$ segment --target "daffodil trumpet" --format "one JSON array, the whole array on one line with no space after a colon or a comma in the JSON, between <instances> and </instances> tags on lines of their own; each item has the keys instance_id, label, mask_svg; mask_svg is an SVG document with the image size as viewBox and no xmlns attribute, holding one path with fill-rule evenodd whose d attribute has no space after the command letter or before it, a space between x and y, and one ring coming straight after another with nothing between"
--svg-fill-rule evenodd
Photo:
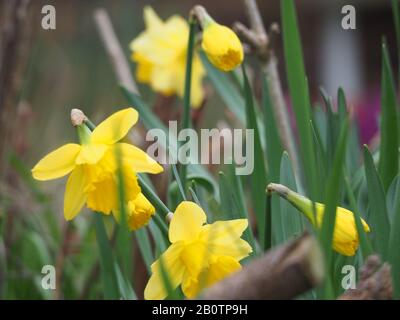
<instances>
[{"instance_id":1,"label":"daffodil trumpet","mask_svg":"<svg viewBox=\"0 0 400 320\"><path fill-rule=\"evenodd\" d=\"M347 256L354 256L359 246L359 238L355 222L354 213L346 208L341 207L337 207L332 247L336 251L341 254ZM291 190L285 186L280 184L270 183L267 188L267 192L276 193L280 196L285 199L306 216L314 227L321 228L325 208L324 204L313 202L309 199ZM362 218L361 221L365 232L370 232L370 228Z\"/></svg>"},{"instance_id":2,"label":"daffodil trumpet","mask_svg":"<svg viewBox=\"0 0 400 320\"><path fill-rule=\"evenodd\" d=\"M128 226L133 230L145 225L154 214L155 210L151 203L144 197L138 184L137 173L143 172L152 173L159 173L164 170L158 163L137 147L123 141L129 130L138 121L138 112L132 108L126 108L115 113L102 122L92 132L86 124L90 122L80 110L74 109L71 113L71 120L78 133L80 144L70 143L63 146L50 153L37 163L32 170L33 177L38 180L52 180L68 175L64 200L64 216L66 220L72 220L81 210L84 205L93 210L107 215L111 213L118 219L120 208L118 194L118 169L123 173L123 197L126 202Z\"/></svg>"}]
</instances>

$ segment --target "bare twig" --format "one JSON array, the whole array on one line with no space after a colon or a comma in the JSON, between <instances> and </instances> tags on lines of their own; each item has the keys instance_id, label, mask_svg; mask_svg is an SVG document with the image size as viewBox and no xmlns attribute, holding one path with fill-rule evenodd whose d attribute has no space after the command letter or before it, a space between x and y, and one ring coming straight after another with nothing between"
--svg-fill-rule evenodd
<instances>
[{"instance_id":1,"label":"bare twig","mask_svg":"<svg viewBox=\"0 0 400 320\"><path fill-rule=\"evenodd\" d=\"M230 300L259 299L291 299L320 284L324 276L323 256L316 240L310 235L306 233L300 237L269 251L262 257L249 263L241 270L204 291L202 298L207 299L225 299Z\"/></svg>"},{"instance_id":2,"label":"bare twig","mask_svg":"<svg viewBox=\"0 0 400 320\"><path fill-rule=\"evenodd\" d=\"M243 0L246 11L251 28L251 30L241 23L237 22L234 24L234 28L239 35L251 46L252 50L259 59L262 64L262 70L267 82L269 94L275 118L283 145L288 152L293 162L295 173L300 177L300 165L294 137L290 122L288 109L285 102L277 65L277 59L274 53L272 45L277 33L279 33L279 28L277 24L273 22L267 35L257 4L255 0Z\"/></svg>"},{"instance_id":3,"label":"bare twig","mask_svg":"<svg viewBox=\"0 0 400 320\"><path fill-rule=\"evenodd\" d=\"M248 16L251 28L255 33L259 35L259 37L264 37L266 42L268 41L265 30L264 26L256 1L252 0L244 0L245 8L247 16Z\"/></svg>"},{"instance_id":4,"label":"bare twig","mask_svg":"<svg viewBox=\"0 0 400 320\"><path fill-rule=\"evenodd\" d=\"M137 94L139 93L137 86L131 74L130 69L128 62L125 57L117 38L114 31L108 14L106 10L102 8L97 8L94 13L94 17L99 34L103 42L105 48L107 52L113 65L115 72L119 82L124 85L127 89Z\"/></svg>"},{"instance_id":5,"label":"bare twig","mask_svg":"<svg viewBox=\"0 0 400 320\"><path fill-rule=\"evenodd\" d=\"M23 75L27 65L36 28L32 28L32 24L35 14L36 3L29 0L16 0L14 1L1 1L0 4L0 176L4 177L5 173L4 159L6 142L10 135L10 131L14 122L16 114L16 107L18 94L23 84Z\"/></svg>"}]
</instances>

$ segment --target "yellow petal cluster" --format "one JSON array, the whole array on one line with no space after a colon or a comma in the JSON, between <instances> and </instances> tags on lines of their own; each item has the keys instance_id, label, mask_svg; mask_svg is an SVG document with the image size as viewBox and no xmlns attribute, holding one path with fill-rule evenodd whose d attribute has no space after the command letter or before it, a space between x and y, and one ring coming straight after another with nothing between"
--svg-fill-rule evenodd
<instances>
[{"instance_id":1,"label":"yellow petal cluster","mask_svg":"<svg viewBox=\"0 0 400 320\"><path fill-rule=\"evenodd\" d=\"M250 245L240 237L248 225L248 219L241 219L226 221L218 221L211 224L206 224L206 216L202 208L192 202L184 201L177 207L170 223L169 232L170 247L151 266L152 274L144 291L145 299L164 299L167 295L163 274L164 270L173 289L181 285L183 293L190 298L196 297L202 289L211 285L241 268L239 261L253 252Z\"/></svg>"},{"instance_id":2,"label":"yellow petal cluster","mask_svg":"<svg viewBox=\"0 0 400 320\"><path fill-rule=\"evenodd\" d=\"M232 70L242 63L244 55L243 51L243 47L237 35L229 28L213 21L205 25L203 33L202 47L211 63L220 70L225 71L230 71Z\"/></svg>"},{"instance_id":3,"label":"yellow petal cluster","mask_svg":"<svg viewBox=\"0 0 400 320\"><path fill-rule=\"evenodd\" d=\"M163 22L151 7L148 6L144 8L144 17L146 29L136 38L130 44L130 48L132 52L132 60L137 63L136 73L137 81L149 84L152 89L165 95L176 94L182 98L184 94L184 88L186 65L186 59L189 31L188 23L182 17L175 15ZM195 52L192 63L192 76L191 99L192 106L196 108L200 106L203 100L204 96L202 85L202 80L205 75L205 71L199 57Z\"/></svg>"},{"instance_id":4,"label":"yellow petal cluster","mask_svg":"<svg viewBox=\"0 0 400 320\"><path fill-rule=\"evenodd\" d=\"M79 213L84 205L93 210L107 214L118 211L118 183L117 172L118 168L117 153L120 157L121 171L123 175L125 198L128 203L128 221L132 229L136 229L147 222L154 213L154 208L142 194L137 179L136 173L144 172L151 173L159 173L164 170L159 164L138 148L128 143L120 142L127 134L130 129L138 120L138 112L132 108L128 108L115 113L101 123L91 132L84 125L81 129L87 129L85 141L81 144L67 144L57 149L46 156L37 163L32 170L33 177L38 180L50 180L62 177L69 174L64 197L64 216L66 220L71 220Z\"/></svg>"}]
</instances>

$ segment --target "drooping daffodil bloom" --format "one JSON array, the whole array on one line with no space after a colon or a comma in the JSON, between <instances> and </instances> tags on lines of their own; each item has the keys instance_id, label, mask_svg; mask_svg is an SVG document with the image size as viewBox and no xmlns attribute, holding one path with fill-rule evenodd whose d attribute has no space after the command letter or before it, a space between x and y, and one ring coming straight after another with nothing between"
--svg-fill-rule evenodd
<instances>
[{"instance_id":1,"label":"drooping daffodil bloom","mask_svg":"<svg viewBox=\"0 0 400 320\"><path fill-rule=\"evenodd\" d=\"M32 170L33 177L38 180L50 180L59 178L69 174L64 199L64 216L66 220L72 220L81 210L85 203L92 210L106 214L115 213L119 210L118 197L118 181L117 172L119 164L123 175L125 198L127 202L128 212L128 223L136 228L140 225L132 220L143 221L145 216L149 219L154 212L154 208L149 203L144 201L140 187L137 181L136 173L144 172L156 174L162 172L163 168L143 151L132 145L121 141L138 119L138 112L132 108L127 108L113 114L101 123L91 132L85 124L77 126L81 144L70 143L62 146L46 156L37 163Z\"/></svg>"},{"instance_id":2,"label":"drooping daffodil bloom","mask_svg":"<svg viewBox=\"0 0 400 320\"><path fill-rule=\"evenodd\" d=\"M337 252L346 256L354 256L359 246L359 239L353 212L343 207L337 207L332 247ZM320 203L315 202L315 214L314 216L313 204L311 200L291 190L285 186L272 183L268 185L267 191L279 193L278 194L288 201L308 218L308 219L315 227L320 228L323 220L325 205ZM362 225L366 233L371 231L367 223L361 218Z\"/></svg>"},{"instance_id":3,"label":"drooping daffodil bloom","mask_svg":"<svg viewBox=\"0 0 400 320\"><path fill-rule=\"evenodd\" d=\"M132 52L132 60L137 63L136 72L136 77L139 82L145 83L150 85L152 89L165 95L171 95L176 94L180 97L184 97L184 88L186 68L186 60L189 31L188 21L177 15L168 18L164 23L150 6L144 7L144 18L146 30L144 31L130 43L130 48ZM202 82L205 72L198 54L194 53L192 62L191 103L194 108L200 107L204 97Z\"/></svg>"},{"instance_id":4,"label":"drooping daffodil bloom","mask_svg":"<svg viewBox=\"0 0 400 320\"><path fill-rule=\"evenodd\" d=\"M234 69L242 63L244 56L243 47L241 42L235 32L231 29L214 21L205 11L202 23L203 28L202 47L211 63L217 68L223 71L230 71Z\"/></svg>"},{"instance_id":5,"label":"drooping daffodil bloom","mask_svg":"<svg viewBox=\"0 0 400 320\"><path fill-rule=\"evenodd\" d=\"M248 226L248 219L240 219L225 221L218 221L211 224L206 224L206 214L196 203L185 201L179 204L172 216L169 228L169 234L170 246L151 267L152 274L144 292L145 299L164 299L167 295L164 275L166 275L173 290L180 285L185 296L191 298L195 297L205 288L233 273L241 268L239 261L249 255L252 251L251 246L241 238L242 233Z\"/></svg>"}]
</instances>

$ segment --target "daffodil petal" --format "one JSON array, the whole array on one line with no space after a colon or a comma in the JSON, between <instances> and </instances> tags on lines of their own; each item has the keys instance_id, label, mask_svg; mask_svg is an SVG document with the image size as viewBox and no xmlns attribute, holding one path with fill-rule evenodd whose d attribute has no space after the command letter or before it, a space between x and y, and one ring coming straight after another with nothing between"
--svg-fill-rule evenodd
<instances>
[{"instance_id":1,"label":"daffodil petal","mask_svg":"<svg viewBox=\"0 0 400 320\"><path fill-rule=\"evenodd\" d=\"M99 162L101 160L108 148L108 146L104 144L90 144L88 145L83 145L79 154L76 159L76 164L80 165L81 164L95 164Z\"/></svg>"},{"instance_id":2,"label":"daffodil petal","mask_svg":"<svg viewBox=\"0 0 400 320\"><path fill-rule=\"evenodd\" d=\"M136 230L142 227L148 223L155 212L155 208L145 196L141 192L136 198L128 203L128 225L131 230Z\"/></svg>"},{"instance_id":3,"label":"daffodil petal","mask_svg":"<svg viewBox=\"0 0 400 320\"><path fill-rule=\"evenodd\" d=\"M67 221L71 220L79 213L83 206L86 201L86 197L84 193L85 184L86 180L85 179L84 170L82 166L77 166L72 172L68 179L66 186L66 189L64 197L64 216Z\"/></svg>"},{"instance_id":4,"label":"daffodil petal","mask_svg":"<svg viewBox=\"0 0 400 320\"><path fill-rule=\"evenodd\" d=\"M121 149L120 150L122 157L124 165L126 165L131 168L137 173L144 173L142 172L156 174L163 172L163 167L161 166L154 160L143 151L140 149L130 144L124 143L120 143L116 146Z\"/></svg>"},{"instance_id":5,"label":"daffodil petal","mask_svg":"<svg viewBox=\"0 0 400 320\"><path fill-rule=\"evenodd\" d=\"M206 286L210 286L220 281L226 277L241 269L240 263L235 259L231 257L227 256L218 256L214 262L210 264L206 278Z\"/></svg>"},{"instance_id":6,"label":"daffodil petal","mask_svg":"<svg viewBox=\"0 0 400 320\"><path fill-rule=\"evenodd\" d=\"M182 285L182 291L187 298L191 299L195 298L198 294L201 288L198 278L192 276L191 274L187 272L184 276L183 278Z\"/></svg>"},{"instance_id":7,"label":"daffodil petal","mask_svg":"<svg viewBox=\"0 0 400 320\"><path fill-rule=\"evenodd\" d=\"M125 137L128 132L133 125L137 122L138 118L138 113L135 109L131 108L127 108L122 110L115 113L102 122L96 127L92 133L91 138L91 142L96 144L113 144L118 141Z\"/></svg>"},{"instance_id":8,"label":"daffodil petal","mask_svg":"<svg viewBox=\"0 0 400 320\"><path fill-rule=\"evenodd\" d=\"M151 6L145 6L144 9L144 19L146 27L146 28L150 29L151 28L158 28L163 26L163 22Z\"/></svg>"},{"instance_id":9,"label":"daffodil petal","mask_svg":"<svg viewBox=\"0 0 400 320\"><path fill-rule=\"evenodd\" d=\"M39 161L32 170L32 174L35 179L40 180L49 180L59 178L68 174L74 169L76 164L75 161L81 149L81 146L77 144L66 144L52 152Z\"/></svg>"},{"instance_id":10,"label":"daffodil petal","mask_svg":"<svg viewBox=\"0 0 400 320\"><path fill-rule=\"evenodd\" d=\"M219 257L214 257L213 261L199 276L195 277L188 272L185 273L183 278L182 285L182 290L185 296L191 299L199 295L203 289L208 287L220 281L226 277L237 271L241 269L240 263L235 259L231 257L227 256L217 256Z\"/></svg>"},{"instance_id":11,"label":"daffodil petal","mask_svg":"<svg viewBox=\"0 0 400 320\"><path fill-rule=\"evenodd\" d=\"M177 243L171 245L161 256L163 269L161 269L160 259L159 259L151 265L152 274L148 282L144 291L144 298L147 300L158 300L163 299L167 296L167 292L165 286L162 274L162 270L167 271L168 279L173 290L182 282L182 278L185 272L185 268L180 259L180 255L183 247L183 243Z\"/></svg>"},{"instance_id":12,"label":"daffodil petal","mask_svg":"<svg viewBox=\"0 0 400 320\"><path fill-rule=\"evenodd\" d=\"M230 256L238 260L240 260L249 255L252 251L251 246L244 240L240 238L243 232L248 226L248 219L235 219L237 220L223 221L217 221L212 224L203 226L200 237L206 244L212 254Z\"/></svg>"},{"instance_id":13,"label":"daffodil petal","mask_svg":"<svg viewBox=\"0 0 400 320\"><path fill-rule=\"evenodd\" d=\"M226 71L230 71L242 63L244 57L242 44L236 34L228 27L216 23L212 23L204 29L203 36L202 47L212 64L221 70Z\"/></svg>"},{"instance_id":14,"label":"daffodil petal","mask_svg":"<svg viewBox=\"0 0 400 320\"><path fill-rule=\"evenodd\" d=\"M189 241L195 239L199 234L201 230L202 225L206 222L206 216L203 210L196 203L188 201L183 201L177 207L171 221L169 231L169 238L172 244L173 243L181 240L185 240Z\"/></svg>"}]
</instances>

